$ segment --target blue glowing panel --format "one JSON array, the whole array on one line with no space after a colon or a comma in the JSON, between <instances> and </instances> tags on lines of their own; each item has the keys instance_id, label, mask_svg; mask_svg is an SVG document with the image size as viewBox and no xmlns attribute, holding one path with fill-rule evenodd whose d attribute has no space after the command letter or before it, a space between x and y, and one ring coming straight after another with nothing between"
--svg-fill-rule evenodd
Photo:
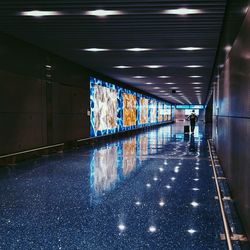
<instances>
[{"instance_id":1,"label":"blue glowing panel","mask_svg":"<svg viewBox=\"0 0 250 250\"><path fill-rule=\"evenodd\" d=\"M141 96L139 100L140 110L140 117L139 122L142 126L143 125L148 123L149 111L148 113L149 103L149 99L143 96Z\"/></svg>"},{"instance_id":2,"label":"blue glowing panel","mask_svg":"<svg viewBox=\"0 0 250 250\"><path fill-rule=\"evenodd\" d=\"M159 101L155 99L118 86L92 77L90 77L90 120L91 126L90 133L91 137L104 135L121 131L133 129L151 124L161 123L165 121L171 120L171 107L169 111L170 105L165 102Z\"/></svg>"},{"instance_id":3,"label":"blue glowing panel","mask_svg":"<svg viewBox=\"0 0 250 250\"><path fill-rule=\"evenodd\" d=\"M157 101L153 99L151 99L150 102L150 123L153 124L157 122Z\"/></svg>"},{"instance_id":4,"label":"blue glowing panel","mask_svg":"<svg viewBox=\"0 0 250 250\"><path fill-rule=\"evenodd\" d=\"M162 102L158 102L158 122L160 123L164 121L164 107Z\"/></svg>"},{"instance_id":5,"label":"blue glowing panel","mask_svg":"<svg viewBox=\"0 0 250 250\"><path fill-rule=\"evenodd\" d=\"M190 105L176 105L175 108L178 109L189 109L190 107Z\"/></svg>"},{"instance_id":6,"label":"blue glowing panel","mask_svg":"<svg viewBox=\"0 0 250 250\"><path fill-rule=\"evenodd\" d=\"M176 105L175 108L178 109L204 109L204 105Z\"/></svg>"},{"instance_id":7,"label":"blue glowing panel","mask_svg":"<svg viewBox=\"0 0 250 250\"><path fill-rule=\"evenodd\" d=\"M204 109L204 105L190 105L190 109Z\"/></svg>"},{"instance_id":8,"label":"blue glowing panel","mask_svg":"<svg viewBox=\"0 0 250 250\"><path fill-rule=\"evenodd\" d=\"M137 110L138 106L137 101L137 95L135 92L125 89L120 88L121 96L120 101L121 99L121 105L122 105L120 109L122 113L121 117L122 119L120 130L124 130L133 129L137 127Z\"/></svg>"},{"instance_id":9,"label":"blue glowing panel","mask_svg":"<svg viewBox=\"0 0 250 250\"><path fill-rule=\"evenodd\" d=\"M91 136L95 136L107 134L114 133L118 131L118 124L119 110L119 106L118 99L119 93L115 85L99 80L95 78L91 77L90 80L90 109L91 115L90 113L91 128L90 132Z\"/></svg>"},{"instance_id":10,"label":"blue glowing panel","mask_svg":"<svg viewBox=\"0 0 250 250\"><path fill-rule=\"evenodd\" d=\"M165 110L166 114L166 121L171 121L172 117L171 110L172 112L171 108L171 105L169 104L165 104L166 106L166 112Z\"/></svg>"}]
</instances>

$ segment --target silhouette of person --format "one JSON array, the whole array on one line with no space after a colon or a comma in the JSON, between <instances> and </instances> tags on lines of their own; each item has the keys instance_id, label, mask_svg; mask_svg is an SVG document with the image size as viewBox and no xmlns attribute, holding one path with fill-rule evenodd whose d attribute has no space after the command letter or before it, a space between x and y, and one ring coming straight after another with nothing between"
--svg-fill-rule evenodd
<instances>
[{"instance_id":1,"label":"silhouette of person","mask_svg":"<svg viewBox=\"0 0 250 250\"><path fill-rule=\"evenodd\" d=\"M191 114L188 116L187 120L191 121L190 122L191 129L191 133L195 133L194 132L195 125L198 120L198 116L196 115L194 110L192 110Z\"/></svg>"}]
</instances>

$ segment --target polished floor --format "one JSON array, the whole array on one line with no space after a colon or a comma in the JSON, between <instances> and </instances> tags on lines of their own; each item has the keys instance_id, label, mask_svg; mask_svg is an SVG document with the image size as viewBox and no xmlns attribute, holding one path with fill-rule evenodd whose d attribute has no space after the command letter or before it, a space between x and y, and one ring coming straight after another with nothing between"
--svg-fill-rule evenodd
<instances>
[{"instance_id":1,"label":"polished floor","mask_svg":"<svg viewBox=\"0 0 250 250\"><path fill-rule=\"evenodd\" d=\"M1 169L0 176L0 249L92 249L96 250L113 249L226 249L225 241L221 241L219 236L223 231L218 202L215 198L216 193L208 158L208 152L202 126L196 127L194 135L183 135L183 124L165 126L112 142L103 142L98 145L81 148L77 151L45 157Z\"/></svg>"}]
</instances>

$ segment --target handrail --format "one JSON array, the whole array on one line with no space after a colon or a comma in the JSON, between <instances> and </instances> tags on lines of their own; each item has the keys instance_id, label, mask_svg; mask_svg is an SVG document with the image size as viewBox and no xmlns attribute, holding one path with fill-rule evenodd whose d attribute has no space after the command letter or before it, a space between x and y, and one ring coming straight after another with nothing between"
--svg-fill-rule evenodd
<instances>
[{"instance_id":1,"label":"handrail","mask_svg":"<svg viewBox=\"0 0 250 250\"><path fill-rule=\"evenodd\" d=\"M37 148L29 150L27 150L19 152L9 154L0 156L0 160L1 159L9 157L12 157L27 153L35 152L41 150L48 149L61 146L64 146L64 143L59 143L61 144L58 144L47 146Z\"/></svg>"},{"instance_id":2,"label":"handrail","mask_svg":"<svg viewBox=\"0 0 250 250\"><path fill-rule=\"evenodd\" d=\"M219 186L217 173L215 169L215 166L212 154L211 149L210 141L208 140L207 139L209 150L209 152L211 160L214 176L214 178L216 186L220 208L223 221L224 229L227 243L228 247L229 250L233 250L233 248L231 238L230 230L226 215L225 213L224 204L221 194L221 191Z\"/></svg>"}]
</instances>

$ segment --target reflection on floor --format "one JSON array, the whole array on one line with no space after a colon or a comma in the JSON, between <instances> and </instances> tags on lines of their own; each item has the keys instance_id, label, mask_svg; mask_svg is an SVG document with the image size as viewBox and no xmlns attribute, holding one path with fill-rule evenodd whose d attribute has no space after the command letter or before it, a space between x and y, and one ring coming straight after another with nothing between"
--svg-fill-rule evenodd
<instances>
[{"instance_id":1,"label":"reflection on floor","mask_svg":"<svg viewBox=\"0 0 250 250\"><path fill-rule=\"evenodd\" d=\"M0 177L0 211L1 215L0 238L0 249L122 249L226 249L225 242L219 240L219 234L223 231L218 204L214 198L215 190L212 178L212 171L209 165L207 149L202 128L197 127L194 135L183 135L183 125L170 125L139 134L119 141L60 155L56 155L20 164L12 168L3 168Z\"/></svg>"}]
</instances>

